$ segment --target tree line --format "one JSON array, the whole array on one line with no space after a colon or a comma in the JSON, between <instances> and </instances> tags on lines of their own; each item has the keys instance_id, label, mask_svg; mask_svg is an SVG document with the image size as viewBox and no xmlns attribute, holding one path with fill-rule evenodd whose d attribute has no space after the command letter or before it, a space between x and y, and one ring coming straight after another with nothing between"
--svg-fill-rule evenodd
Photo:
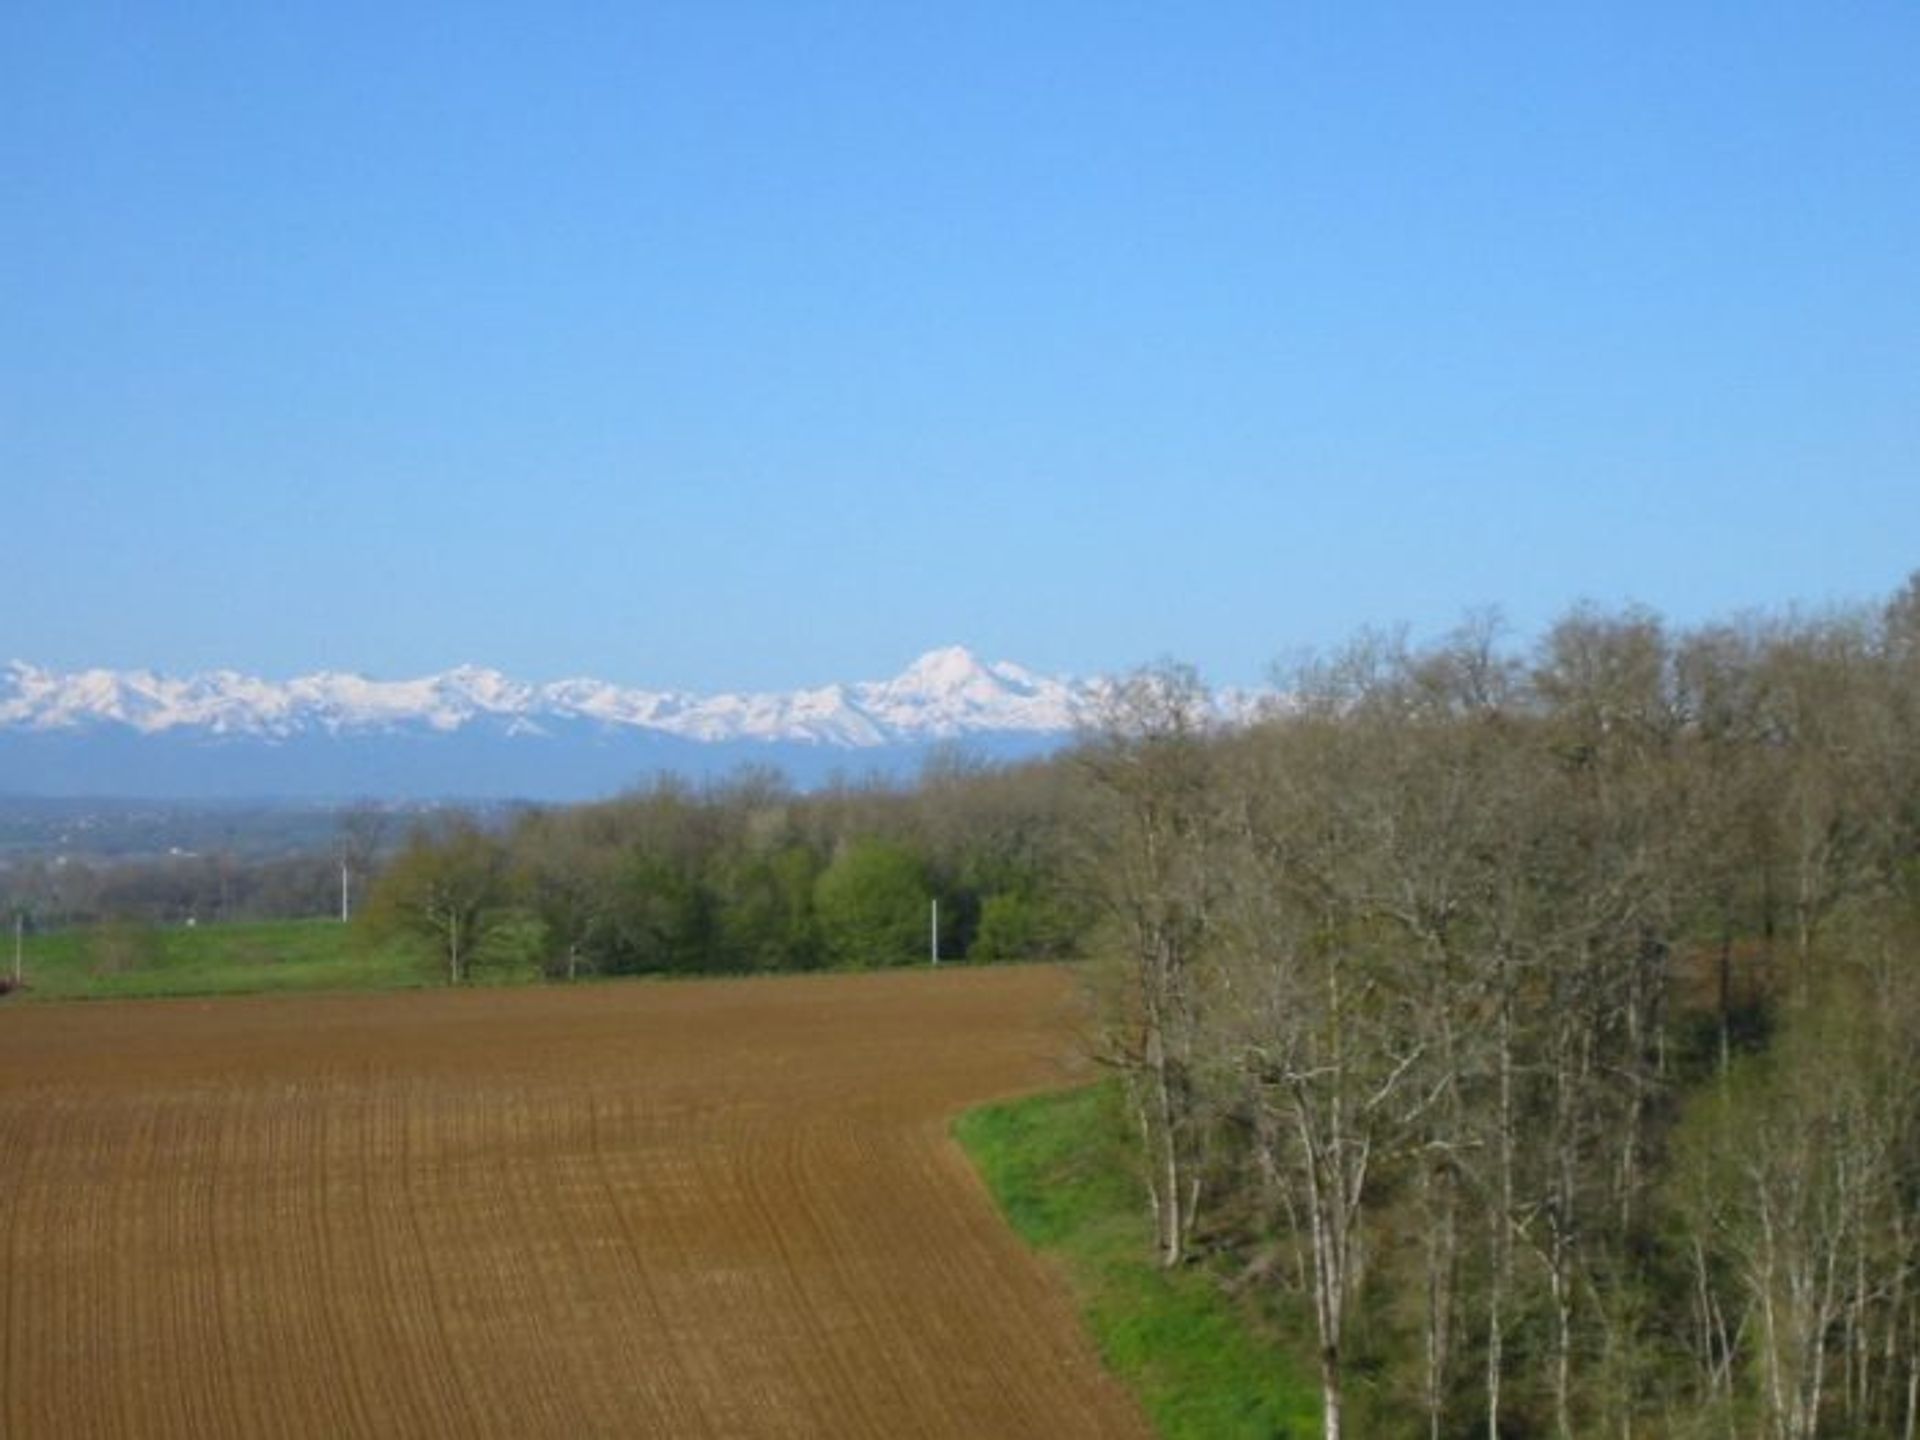
<instances>
[{"instance_id":1,"label":"tree line","mask_svg":"<svg viewBox=\"0 0 1920 1440\"><path fill-rule=\"evenodd\" d=\"M1527 654L1507 653L1486 621L1425 647L1374 635L1291 673L1260 723L1223 729L1192 674L1163 666L1117 689L1098 735L1074 759L1090 785L1089 874L1105 903L1102 1055L1119 1073L1143 1149L1142 1189L1164 1265L1207 1264L1313 1337L1328 1435L1914 1436L1920 1399L1920 576L1882 609L1744 620L1676 632L1645 611L1569 613Z\"/></svg>"},{"instance_id":2,"label":"tree line","mask_svg":"<svg viewBox=\"0 0 1920 1440\"><path fill-rule=\"evenodd\" d=\"M741 973L928 963L935 951L934 912L938 905L938 955L947 960L1061 959L1078 955L1094 914L1089 898L1066 871L1075 806L1066 770L1045 763L998 770L945 750L929 761L917 785L847 781L801 795L776 772L751 770L700 788L668 777L607 803L525 811L503 829L454 815L415 829L384 863L360 922L370 934L411 933L429 942L451 983L491 966L538 967L551 977L655 973Z\"/></svg>"}]
</instances>

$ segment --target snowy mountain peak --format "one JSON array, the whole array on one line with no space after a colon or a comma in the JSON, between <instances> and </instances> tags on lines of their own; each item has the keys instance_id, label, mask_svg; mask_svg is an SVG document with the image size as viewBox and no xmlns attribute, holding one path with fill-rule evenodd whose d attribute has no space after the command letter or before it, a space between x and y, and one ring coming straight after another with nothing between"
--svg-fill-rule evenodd
<instances>
[{"instance_id":1,"label":"snowy mountain peak","mask_svg":"<svg viewBox=\"0 0 1920 1440\"><path fill-rule=\"evenodd\" d=\"M585 725L609 732L640 731L704 742L746 741L795 742L850 748L896 745L977 734L1061 735L1074 729L1089 692L1085 686L1041 676L1009 663L986 664L963 646L930 650L889 681L829 684L785 693L696 695L631 688L586 677L533 686L476 663L409 680L379 680L345 672L318 672L278 683L225 669L177 678L144 670L57 673L17 659L0 672L0 730L51 732L107 727L151 735L167 733L286 740L297 736L400 732L449 733L483 725L511 734L544 734L554 725Z\"/></svg>"},{"instance_id":2,"label":"snowy mountain peak","mask_svg":"<svg viewBox=\"0 0 1920 1440\"><path fill-rule=\"evenodd\" d=\"M988 669L964 646L954 645L928 651L910 664L892 683L903 688L909 685L927 690L958 690L983 678L991 679Z\"/></svg>"}]
</instances>

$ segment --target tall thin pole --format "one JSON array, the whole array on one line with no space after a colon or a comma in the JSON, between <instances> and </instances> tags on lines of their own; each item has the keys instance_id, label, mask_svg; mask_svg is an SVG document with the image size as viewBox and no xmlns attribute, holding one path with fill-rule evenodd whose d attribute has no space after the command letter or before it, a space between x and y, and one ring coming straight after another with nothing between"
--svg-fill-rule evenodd
<instances>
[{"instance_id":1,"label":"tall thin pole","mask_svg":"<svg viewBox=\"0 0 1920 1440\"><path fill-rule=\"evenodd\" d=\"M939 944L938 901L936 896L931 903L930 940L930 952L932 965L936 966L940 963Z\"/></svg>"},{"instance_id":2,"label":"tall thin pole","mask_svg":"<svg viewBox=\"0 0 1920 1440\"><path fill-rule=\"evenodd\" d=\"M343 859L340 869L340 919L343 924L348 922L350 918L349 901L349 871L347 863Z\"/></svg>"}]
</instances>

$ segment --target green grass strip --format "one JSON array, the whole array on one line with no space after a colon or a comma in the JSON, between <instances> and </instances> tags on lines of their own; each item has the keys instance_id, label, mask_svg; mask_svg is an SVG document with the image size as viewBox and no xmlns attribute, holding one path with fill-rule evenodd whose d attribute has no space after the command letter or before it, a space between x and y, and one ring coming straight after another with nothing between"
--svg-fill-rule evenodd
<instances>
[{"instance_id":1,"label":"green grass strip","mask_svg":"<svg viewBox=\"0 0 1920 1440\"><path fill-rule=\"evenodd\" d=\"M1271 1440L1320 1434L1317 1389L1244 1304L1230 1297L1204 1269L1161 1270L1151 1261L1149 1225L1127 1145L1116 1086L1105 1084L980 1108L960 1117L954 1131L1018 1235L1064 1267L1106 1366L1133 1389L1159 1433L1168 1440Z\"/></svg>"},{"instance_id":2,"label":"green grass strip","mask_svg":"<svg viewBox=\"0 0 1920 1440\"><path fill-rule=\"evenodd\" d=\"M430 956L405 942L365 945L350 927L328 919L181 926L103 925L30 936L25 947L26 1000L133 998L296 991L392 989L432 984L439 978ZM5 955L5 972L11 973L11 936Z\"/></svg>"}]
</instances>

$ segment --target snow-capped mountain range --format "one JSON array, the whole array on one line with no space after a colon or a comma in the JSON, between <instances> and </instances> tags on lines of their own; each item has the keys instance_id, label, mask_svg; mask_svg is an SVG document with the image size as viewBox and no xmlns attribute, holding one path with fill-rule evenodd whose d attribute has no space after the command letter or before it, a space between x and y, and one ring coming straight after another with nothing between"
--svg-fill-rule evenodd
<instances>
[{"instance_id":1,"label":"snow-capped mountain range","mask_svg":"<svg viewBox=\"0 0 1920 1440\"><path fill-rule=\"evenodd\" d=\"M18 661L0 670L0 794L201 799L358 796L571 799L607 794L666 772L699 779L745 764L776 766L803 786L842 773L910 773L933 744L955 740L990 758L1039 754L1068 740L1109 682L1049 677L952 647L929 652L889 680L826 685L784 693L709 694L634 688L588 678L533 685L472 665L412 680L377 680L335 671L276 681L223 670L175 677L144 670L57 672Z\"/></svg>"},{"instance_id":2,"label":"snow-capped mountain range","mask_svg":"<svg viewBox=\"0 0 1920 1440\"><path fill-rule=\"evenodd\" d=\"M1041 676L1012 663L986 663L959 646L929 651L892 679L774 693L705 695L631 688L591 679L570 679L543 685L524 684L491 669L468 666L413 680L380 681L349 673L323 672L278 682L224 670L185 676L97 669L58 674L17 660L0 673L0 729L43 732L119 726L146 736L192 734L271 741L409 730L445 734L481 724L511 734L540 735L584 721L611 732L631 730L708 743L751 741L867 748L988 734L1061 735L1072 731L1099 684Z\"/></svg>"}]
</instances>

